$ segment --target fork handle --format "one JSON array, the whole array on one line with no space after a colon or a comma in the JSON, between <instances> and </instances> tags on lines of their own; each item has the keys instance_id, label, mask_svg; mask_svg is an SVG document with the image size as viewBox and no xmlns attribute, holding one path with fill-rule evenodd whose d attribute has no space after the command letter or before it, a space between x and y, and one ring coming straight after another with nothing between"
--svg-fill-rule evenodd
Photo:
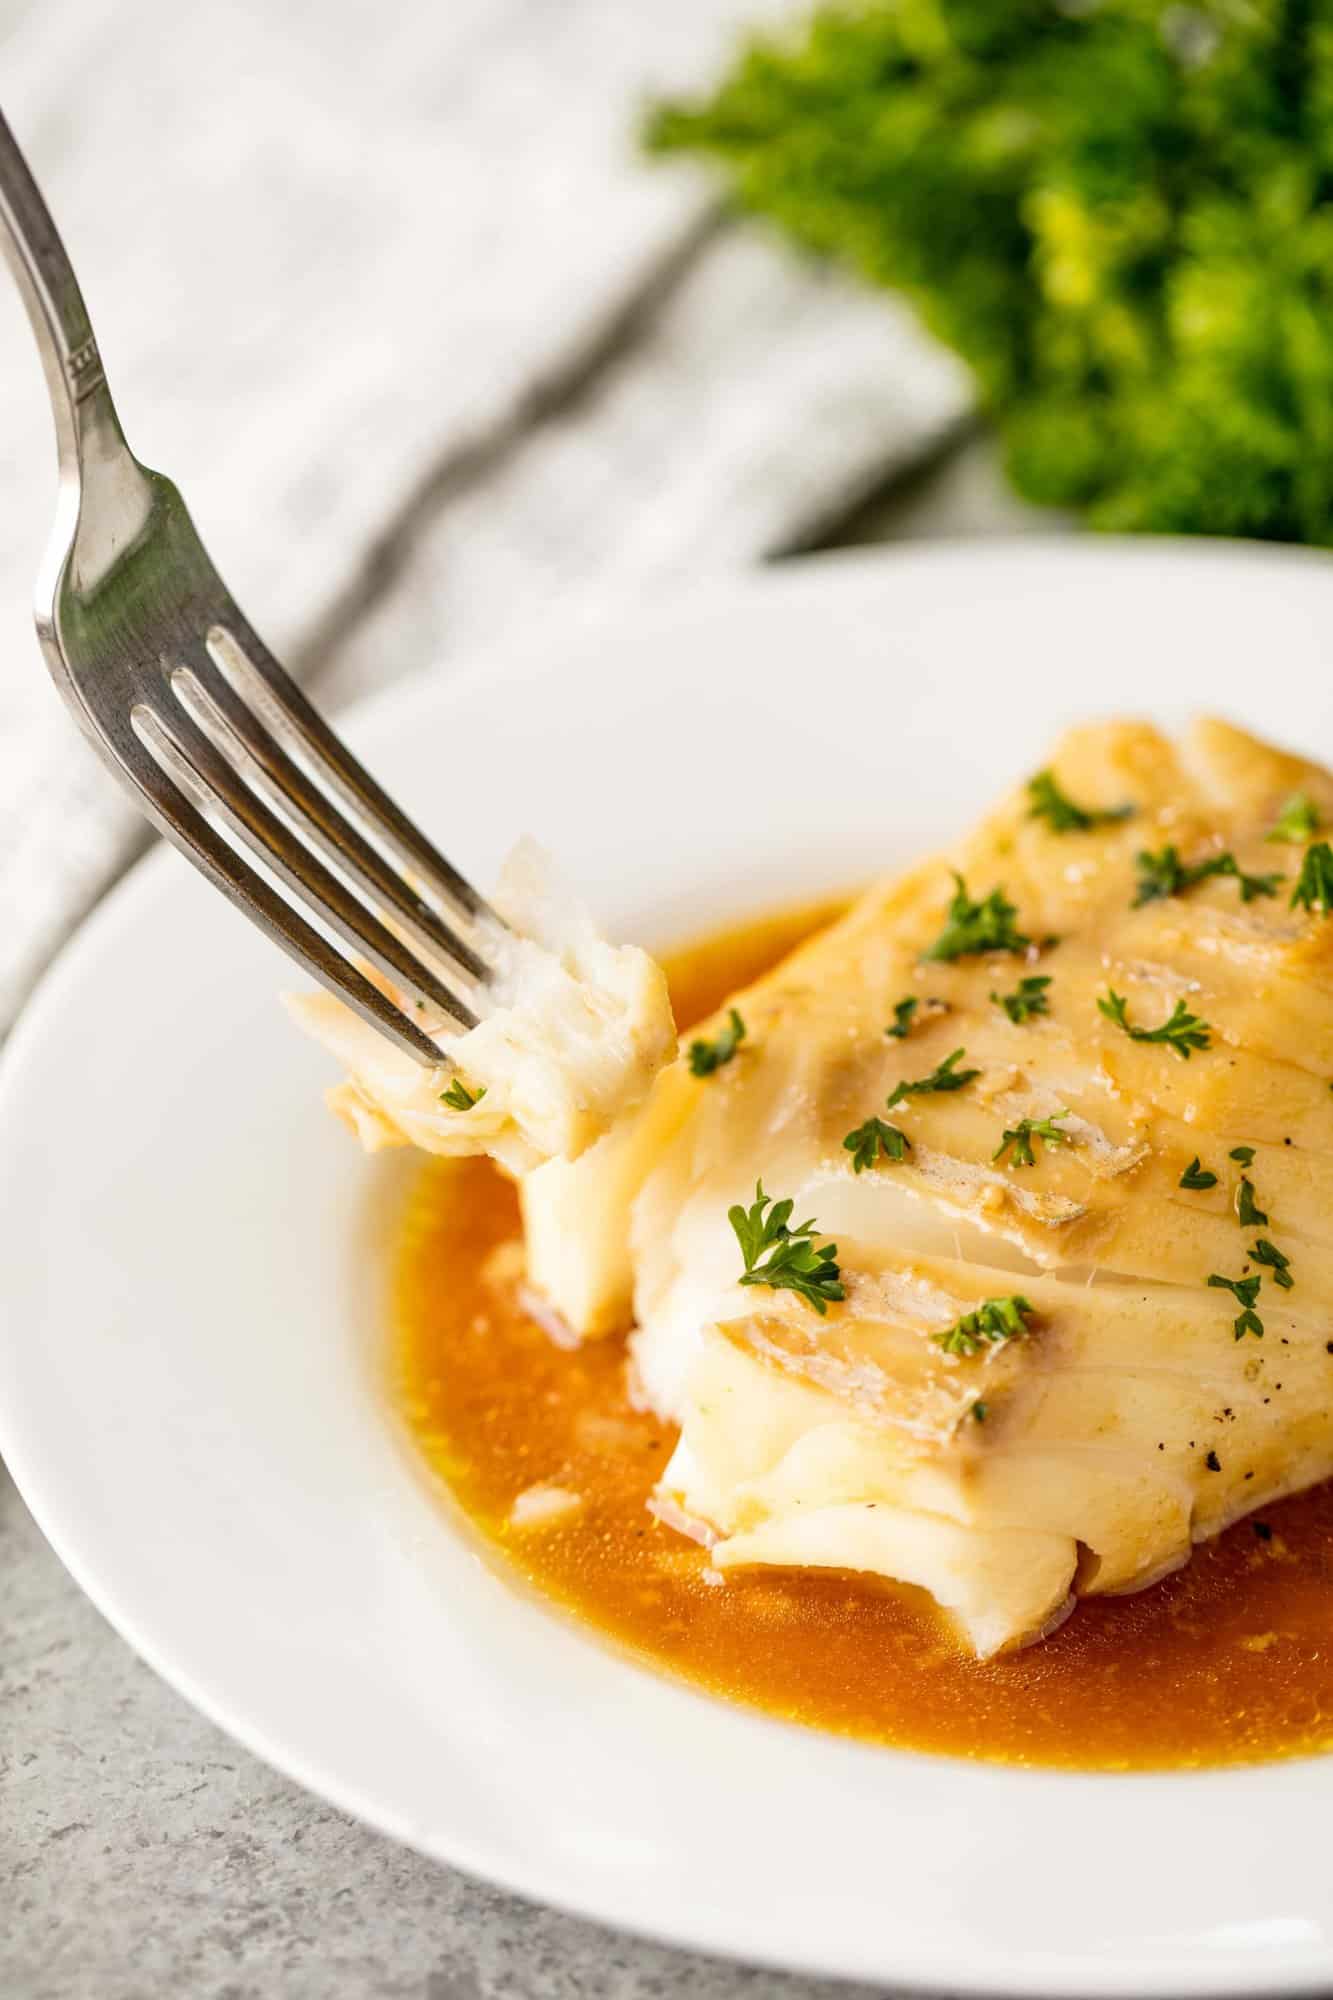
<instances>
[{"instance_id":1,"label":"fork handle","mask_svg":"<svg viewBox=\"0 0 1333 2000\"><path fill-rule=\"evenodd\" d=\"M0 244L15 276L29 314L41 356L53 410L61 473L76 478L91 447L129 453L104 376L101 360L81 290L50 213L8 123L0 111Z\"/></svg>"}]
</instances>

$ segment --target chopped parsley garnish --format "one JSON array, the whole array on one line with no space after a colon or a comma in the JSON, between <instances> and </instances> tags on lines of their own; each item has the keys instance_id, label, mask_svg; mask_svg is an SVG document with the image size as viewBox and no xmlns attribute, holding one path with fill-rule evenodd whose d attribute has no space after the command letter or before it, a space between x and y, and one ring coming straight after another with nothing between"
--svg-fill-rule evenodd
<instances>
[{"instance_id":1,"label":"chopped parsley garnish","mask_svg":"<svg viewBox=\"0 0 1333 2000\"><path fill-rule=\"evenodd\" d=\"M1139 876L1133 907L1139 907L1154 900L1163 899L1177 893L1184 884L1185 872L1181 866L1176 848L1169 844L1158 854L1143 849L1135 858Z\"/></svg>"},{"instance_id":2,"label":"chopped parsley garnish","mask_svg":"<svg viewBox=\"0 0 1333 2000\"><path fill-rule=\"evenodd\" d=\"M961 957L995 952L1024 953L1031 941L1013 927L1017 908L1008 901L998 886L981 902L969 898L963 877L953 870L956 891L948 909L948 921L942 934L923 955L926 960L951 961Z\"/></svg>"},{"instance_id":3,"label":"chopped parsley garnish","mask_svg":"<svg viewBox=\"0 0 1333 2000\"><path fill-rule=\"evenodd\" d=\"M1234 877L1238 883L1242 902L1247 903L1260 897L1274 897L1277 893L1278 885L1286 879L1282 871L1262 874L1249 874L1239 868L1230 855L1223 857L1230 865L1216 872Z\"/></svg>"},{"instance_id":4,"label":"chopped parsley garnish","mask_svg":"<svg viewBox=\"0 0 1333 2000\"><path fill-rule=\"evenodd\" d=\"M1242 1177L1236 1192L1236 1208L1238 1220L1243 1228L1267 1226L1269 1219L1267 1214L1259 1209L1255 1201L1253 1185L1247 1177Z\"/></svg>"},{"instance_id":5,"label":"chopped parsley garnish","mask_svg":"<svg viewBox=\"0 0 1333 2000\"><path fill-rule=\"evenodd\" d=\"M1172 844L1157 852L1141 851L1137 857L1139 879L1133 907L1137 908L1152 901L1182 894L1202 881L1216 877L1234 877L1239 884L1242 901L1247 903L1258 897L1273 897L1283 877L1281 873L1250 875L1240 869L1233 854L1228 851L1190 866L1181 863L1177 850Z\"/></svg>"},{"instance_id":6,"label":"chopped parsley garnish","mask_svg":"<svg viewBox=\"0 0 1333 2000\"><path fill-rule=\"evenodd\" d=\"M1017 989L1013 993L1003 994L992 991L990 995L992 1002L1001 1007L1015 1025L1022 1025L1033 1016L1049 1014L1049 1007L1046 990L1052 983L1051 976L1026 976L1020 979Z\"/></svg>"},{"instance_id":7,"label":"chopped parsley garnish","mask_svg":"<svg viewBox=\"0 0 1333 2000\"><path fill-rule=\"evenodd\" d=\"M1207 1286L1229 1290L1243 1309L1233 1322L1234 1338L1239 1340L1248 1334L1264 1338L1264 1325L1254 1308L1262 1281L1261 1275L1232 1280L1215 1273L1208 1276Z\"/></svg>"},{"instance_id":8,"label":"chopped parsley garnish","mask_svg":"<svg viewBox=\"0 0 1333 2000\"><path fill-rule=\"evenodd\" d=\"M1307 794L1298 791L1285 802L1273 827L1265 837L1268 842L1300 844L1310 841L1320 828L1321 820L1318 810Z\"/></svg>"},{"instance_id":9,"label":"chopped parsley garnish","mask_svg":"<svg viewBox=\"0 0 1333 2000\"><path fill-rule=\"evenodd\" d=\"M728 1210L728 1219L741 1247L745 1268L739 1283L795 1292L823 1315L827 1312L827 1301L839 1301L846 1297L837 1260L837 1244L825 1244L816 1251L812 1239L816 1225L812 1219L794 1227L789 1223L794 1204L790 1198L774 1202L764 1192L761 1181L756 1184L756 1201L748 1210L738 1204Z\"/></svg>"},{"instance_id":10,"label":"chopped parsley garnish","mask_svg":"<svg viewBox=\"0 0 1333 2000\"><path fill-rule=\"evenodd\" d=\"M910 1033L913 1023L913 1017L920 1003L916 996L908 996L894 1005L894 1024L885 1029L886 1036L898 1039L906 1039Z\"/></svg>"},{"instance_id":11,"label":"chopped parsley garnish","mask_svg":"<svg viewBox=\"0 0 1333 2000\"><path fill-rule=\"evenodd\" d=\"M486 1095L486 1087L482 1086L474 1093L470 1092L460 1077L456 1077L449 1087L440 1094L441 1101L454 1110L462 1112L472 1108Z\"/></svg>"},{"instance_id":12,"label":"chopped parsley garnish","mask_svg":"<svg viewBox=\"0 0 1333 2000\"><path fill-rule=\"evenodd\" d=\"M691 1074L698 1078L707 1077L732 1060L741 1044L746 1038L746 1027L738 1011L733 1007L729 1009L728 1021L713 1040L696 1039L690 1045L688 1057Z\"/></svg>"},{"instance_id":13,"label":"chopped parsley garnish","mask_svg":"<svg viewBox=\"0 0 1333 2000\"><path fill-rule=\"evenodd\" d=\"M1191 886L1216 874L1221 857L1186 868L1180 861L1175 845L1166 845L1158 852L1143 850L1136 857L1139 879L1133 906L1137 908L1154 900L1163 899L1179 894Z\"/></svg>"},{"instance_id":14,"label":"chopped parsley garnish","mask_svg":"<svg viewBox=\"0 0 1333 2000\"><path fill-rule=\"evenodd\" d=\"M1197 1154L1182 1175L1178 1184L1182 1189L1197 1190L1206 1190L1218 1185L1218 1176L1209 1170L1203 1169Z\"/></svg>"},{"instance_id":15,"label":"chopped parsley garnish","mask_svg":"<svg viewBox=\"0 0 1333 2000\"><path fill-rule=\"evenodd\" d=\"M1250 1254L1253 1260L1271 1271L1273 1282L1283 1289L1293 1289L1294 1281L1290 1274L1290 1260L1266 1238L1260 1237L1252 1247Z\"/></svg>"},{"instance_id":16,"label":"chopped parsley garnish","mask_svg":"<svg viewBox=\"0 0 1333 2000\"><path fill-rule=\"evenodd\" d=\"M1333 913L1333 849L1326 840L1309 847L1304 857L1299 877L1290 899L1290 906L1316 910L1325 917Z\"/></svg>"},{"instance_id":17,"label":"chopped parsley garnish","mask_svg":"<svg viewBox=\"0 0 1333 2000\"><path fill-rule=\"evenodd\" d=\"M997 1163L1011 1147L1013 1157L1009 1163L1014 1168L1035 1165L1033 1141L1039 1139L1051 1147L1069 1143L1069 1135L1059 1130L1056 1121L1070 1116L1067 1108L1037 1121L1026 1117L1020 1119L1015 1127L1004 1130L1002 1142L991 1158Z\"/></svg>"},{"instance_id":18,"label":"chopped parsley garnish","mask_svg":"<svg viewBox=\"0 0 1333 2000\"><path fill-rule=\"evenodd\" d=\"M857 1174L875 1165L880 1156L900 1162L912 1145L905 1133L877 1117L871 1117L844 1137L843 1147L853 1154L852 1165Z\"/></svg>"},{"instance_id":19,"label":"chopped parsley garnish","mask_svg":"<svg viewBox=\"0 0 1333 2000\"><path fill-rule=\"evenodd\" d=\"M985 1345L999 1345L1028 1334L1026 1320L1034 1311L1029 1301L1020 1294L986 1299L973 1311L964 1315L949 1329L933 1335L932 1339L948 1353L963 1357L975 1356Z\"/></svg>"},{"instance_id":20,"label":"chopped parsley garnish","mask_svg":"<svg viewBox=\"0 0 1333 2000\"><path fill-rule=\"evenodd\" d=\"M966 1054L965 1048L960 1047L943 1060L929 1076L916 1080L904 1080L895 1085L886 1102L886 1108L890 1110L910 1096L958 1091L981 1074L979 1069L958 1070L956 1066Z\"/></svg>"},{"instance_id":21,"label":"chopped parsley garnish","mask_svg":"<svg viewBox=\"0 0 1333 2000\"><path fill-rule=\"evenodd\" d=\"M1028 782L1029 818L1046 820L1053 832L1061 834L1076 831L1087 831L1100 826L1124 821L1134 814L1135 808L1132 804L1124 804L1108 810L1090 809L1079 806L1062 790L1052 772L1048 769L1039 772Z\"/></svg>"},{"instance_id":22,"label":"chopped parsley garnish","mask_svg":"<svg viewBox=\"0 0 1333 2000\"><path fill-rule=\"evenodd\" d=\"M1254 1147L1241 1145L1230 1150L1228 1157L1247 1169L1252 1165L1256 1151Z\"/></svg>"},{"instance_id":23,"label":"chopped parsley garnish","mask_svg":"<svg viewBox=\"0 0 1333 2000\"><path fill-rule=\"evenodd\" d=\"M1108 987L1107 996L1098 998L1097 1005L1100 1012L1119 1026L1131 1038L1140 1042L1165 1044L1187 1061L1194 1049L1204 1050L1210 1046L1210 1026L1190 1012L1183 1001L1178 1000L1169 1019L1153 1031L1133 1026L1128 1019L1127 1000Z\"/></svg>"},{"instance_id":24,"label":"chopped parsley garnish","mask_svg":"<svg viewBox=\"0 0 1333 2000\"><path fill-rule=\"evenodd\" d=\"M988 1413L988 1407L984 1400L977 1399L971 1406L970 1414L977 1423L985 1423Z\"/></svg>"},{"instance_id":25,"label":"chopped parsley garnish","mask_svg":"<svg viewBox=\"0 0 1333 2000\"><path fill-rule=\"evenodd\" d=\"M1222 1470L1221 1462L1215 1450L1210 1449L1206 1455L1205 1462L1206 1468L1214 1473Z\"/></svg>"}]
</instances>

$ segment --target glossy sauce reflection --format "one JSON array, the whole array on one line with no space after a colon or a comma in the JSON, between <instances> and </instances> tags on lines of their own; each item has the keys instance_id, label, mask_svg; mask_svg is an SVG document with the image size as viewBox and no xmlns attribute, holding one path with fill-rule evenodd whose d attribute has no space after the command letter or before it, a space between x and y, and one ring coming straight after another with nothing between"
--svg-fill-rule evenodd
<instances>
[{"instance_id":1,"label":"glossy sauce reflection","mask_svg":"<svg viewBox=\"0 0 1333 2000\"><path fill-rule=\"evenodd\" d=\"M518 1307L518 1208L511 1186L488 1163L431 1164L418 1175L403 1222L395 1270L394 1396L418 1448L486 1538L539 1590L647 1661L717 1693L801 1722L903 1747L1012 1762L1087 1768L1153 1768L1235 1763L1312 1751L1333 1744L1333 1487L1274 1506L1197 1552L1187 1570L1132 1598L1088 1600L1053 1638L1025 1653L982 1665L963 1657L923 1596L831 1574L760 1573L710 1585L704 1553L647 1514L645 1502L675 1440L672 1430L628 1406L621 1345L611 1340L564 1353ZM771 963L830 912L806 912L766 921L706 942L668 965L678 1018L686 1026ZM580 1495L578 1509L519 1529L508 1519L516 1496L537 1485Z\"/></svg>"}]
</instances>

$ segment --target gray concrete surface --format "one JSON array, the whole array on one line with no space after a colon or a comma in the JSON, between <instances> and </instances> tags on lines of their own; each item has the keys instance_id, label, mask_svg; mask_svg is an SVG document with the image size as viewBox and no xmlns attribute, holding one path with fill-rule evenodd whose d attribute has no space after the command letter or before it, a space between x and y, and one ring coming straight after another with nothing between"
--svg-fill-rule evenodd
<instances>
[{"instance_id":1,"label":"gray concrete surface","mask_svg":"<svg viewBox=\"0 0 1333 2000\"><path fill-rule=\"evenodd\" d=\"M48 1550L12 1485L0 1475L0 1574L4 1579L4 1634L0 1662L0 1994L12 2000L364 2000L687 2000L830 2000L858 1989L740 1969L627 1938L505 1895L406 1851L318 1801L238 1748L160 1682L110 1629Z\"/></svg>"}]
</instances>

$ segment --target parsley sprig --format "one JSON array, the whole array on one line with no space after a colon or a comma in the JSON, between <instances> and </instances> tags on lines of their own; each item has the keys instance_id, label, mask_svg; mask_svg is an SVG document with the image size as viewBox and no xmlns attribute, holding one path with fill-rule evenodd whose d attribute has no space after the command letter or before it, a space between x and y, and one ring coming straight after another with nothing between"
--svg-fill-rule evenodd
<instances>
[{"instance_id":1,"label":"parsley sprig","mask_svg":"<svg viewBox=\"0 0 1333 2000\"><path fill-rule=\"evenodd\" d=\"M701 1078L709 1076L731 1061L746 1038L746 1027L738 1010L733 1007L729 1010L727 1022L713 1040L697 1039L691 1043L688 1054L691 1075Z\"/></svg>"},{"instance_id":2,"label":"parsley sprig","mask_svg":"<svg viewBox=\"0 0 1333 2000\"><path fill-rule=\"evenodd\" d=\"M891 1110L909 1097L921 1095L953 1092L961 1089L982 1073L978 1068L960 1070L956 1067L965 1055L965 1048L959 1047L940 1063L930 1075L916 1080L903 1080L896 1084L886 1101L886 1108Z\"/></svg>"},{"instance_id":3,"label":"parsley sprig","mask_svg":"<svg viewBox=\"0 0 1333 2000\"><path fill-rule=\"evenodd\" d=\"M1002 888L996 887L982 901L974 901L968 894L964 878L952 870L956 890L948 908L948 921L944 930L923 956L926 960L945 961L992 952L1023 953L1029 948L1030 940L1013 926L1018 909L1005 898Z\"/></svg>"},{"instance_id":4,"label":"parsley sprig","mask_svg":"<svg viewBox=\"0 0 1333 2000\"><path fill-rule=\"evenodd\" d=\"M1318 304L1327 254L1328 16L1318 4L1235 4L981 0L896 4L807 5L793 33L776 31L769 7L715 86L656 109L648 135L656 151L697 155L739 193L746 210L874 283L907 294L970 368L995 419L1014 486L1028 501L1072 507L1103 526L1333 543L1333 506L1320 449L1301 418L1326 411L1333 329Z\"/></svg>"},{"instance_id":5,"label":"parsley sprig","mask_svg":"<svg viewBox=\"0 0 1333 2000\"><path fill-rule=\"evenodd\" d=\"M1308 795L1298 791L1285 802L1274 825L1264 838L1271 843L1303 844L1313 839L1322 824L1318 810Z\"/></svg>"},{"instance_id":6,"label":"parsley sprig","mask_svg":"<svg viewBox=\"0 0 1333 2000\"><path fill-rule=\"evenodd\" d=\"M1107 994L1096 1001L1099 1011L1118 1026L1133 1040L1146 1043L1158 1043L1168 1046L1183 1059L1188 1060L1194 1049L1204 1050L1210 1046L1210 1025L1192 1014L1182 1000L1178 1000L1169 1019L1154 1030L1133 1026L1128 1019L1127 1000L1108 987Z\"/></svg>"},{"instance_id":7,"label":"parsley sprig","mask_svg":"<svg viewBox=\"0 0 1333 2000\"><path fill-rule=\"evenodd\" d=\"M990 995L991 1002L1001 1007L1013 1024L1022 1025L1033 1017L1050 1013L1046 990L1052 983L1051 976L1026 976L1020 979L1017 989L1011 993L1003 994L992 991Z\"/></svg>"},{"instance_id":8,"label":"parsley sprig","mask_svg":"<svg viewBox=\"0 0 1333 2000\"><path fill-rule=\"evenodd\" d=\"M947 1353L966 1358L974 1356L988 1345L1001 1345L1012 1339L1024 1337L1028 1332L1027 1320L1035 1313L1031 1303L1020 1294L985 1299L972 1311L962 1316L949 1328L931 1337Z\"/></svg>"},{"instance_id":9,"label":"parsley sprig","mask_svg":"<svg viewBox=\"0 0 1333 2000\"><path fill-rule=\"evenodd\" d=\"M1181 863L1176 846L1167 844L1158 852L1143 850L1135 857L1139 875L1133 907L1137 908L1153 901L1174 896L1217 873L1216 858L1188 868Z\"/></svg>"},{"instance_id":10,"label":"parsley sprig","mask_svg":"<svg viewBox=\"0 0 1333 2000\"><path fill-rule=\"evenodd\" d=\"M1260 897L1268 898L1276 896L1278 887L1286 878L1281 871L1258 874L1250 874L1242 870L1229 853L1221 857L1222 865L1214 871L1217 875L1233 877L1238 883L1242 903L1248 903Z\"/></svg>"},{"instance_id":11,"label":"parsley sprig","mask_svg":"<svg viewBox=\"0 0 1333 2000\"><path fill-rule=\"evenodd\" d=\"M450 1108L460 1112L470 1110L486 1095L486 1086L480 1086L475 1093L469 1091L461 1077L456 1077L449 1087L440 1094L440 1100Z\"/></svg>"},{"instance_id":12,"label":"parsley sprig","mask_svg":"<svg viewBox=\"0 0 1333 2000\"><path fill-rule=\"evenodd\" d=\"M1316 911L1326 918L1333 913L1333 849L1326 840L1309 847L1305 855L1297 882L1290 899L1290 907Z\"/></svg>"},{"instance_id":13,"label":"parsley sprig","mask_svg":"<svg viewBox=\"0 0 1333 2000\"><path fill-rule=\"evenodd\" d=\"M1004 1130L1002 1142L992 1157L993 1162L999 1162L1007 1151L1012 1150L1011 1167L1017 1168L1036 1164L1033 1140L1041 1140L1050 1148L1070 1143L1070 1135L1060 1130L1056 1121L1070 1117L1069 1109L1063 1109L1042 1119L1021 1118L1015 1127Z\"/></svg>"},{"instance_id":14,"label":"parsley sprig","mask_svg":"<svg viewBox=\"0 0 1333 2000\"><path fill-rule=\"evenodd\" d=\"M884 1029L887 1037L905 1040L912 1030L914 1016L920 1003L916 996L910 995L894 1004L894 1024Z\"/></svg>"},{"instance_id":15,"label":"parsley sprig","mask_svg":"<svg viewBox=\"0 0 1333 2000\"><path fill-rule=\"evenodd\" d=\"M845 1136L842 1147L852 1153L852 1168L857 1175L876 1164L880 1157L900 1162L912 1144L902 1129L873 1116Z\"/></svg>"},{"instance_id":16,"label":"parsley sprig","mask_svg":"<svg viewBox=\"0 0 1333 2000\"><path fill-rule=\"evenodd\" d=\"M1266 1238L1260 1236L1251 1248L1250 1255L1255 1262L1270 1270L1273 1282L1283 1289L1293 1289L1294 1281L1290 1274L1290 1259Z\"/></svg>"},{"instance_id":17,"label":"parsley sprig","mask_svg":"<svg viewBox=\"0 0 1333 2000\"><path fill-rule=\"evenodd\" d=\"M1269 1216L1257 1206L1253 1185L1247 1176L1242 1178L1236 1191L1235 1202L1238 1221L1243 1228L1262 1227L1268 1224Z\"/></svg>"},{"instance_id":18,"label":"parsley sprig","mask_svg":"<svg viewBox=\"0 0 1333 2000\"><path fill-rule=\"evenodd\" d=\"M1029 818L1045 820L1053 832L1058 834L1091 830L1101 826L1121 822L1133 816L1136 809L1133 804L1125 804L1109 809L1092 809L1079 806L1064 791L1048 768L1034 775L1028 782Z\"/></svg>"},{"instance_id":19,"label":"parsley sprig","mask_svg":"<svg viewBox=\"0 0 1333 2000\"><path fill-rule=\"evenodd\" d=\"M812 1240L816 1227L813 1218L794 1226L789 1223L794 1204L790 1198L774 1202L764 1192L761 1181L756 1184L756 1200L749 1210L738 1204L728 1210L728 1219L740 1245L745 1267L739 1283L795 1292L824 1316L828 1302L845 1298L835 1243L815 1248Z\"/></svg>"},{"instance_id":20,"label":"parsley sprig","mask_svg":"<svg viewBox=\"0 0 1333 2000\"><path fill-rule=\"evenodd\" d=\"M1207 1286L1229 1290L1243 1309L1233 1322L1234 1339L1239 1340L1249 1334L1263 1339L1265 1328L1262 1320L1254 1309L1263 1278L1258 1274L1235 1280L1213 1273L1207 1279Z\"/></svg>"},{"instance_id":21,"label":"parsley sprig","mask_svg":"<svg viewBox=\"0 0 1333 2000\"><path fill-rule=\"evenodd\" d=\"M1180 1188L1191 1190L1208 1190L1218 1185L1218 1175L1210 1170L1202 1168L1200 1159L1197 1154L1182 1174L1178 1184Z\"/></svg>"},{"instance_id":22,"label":"parsley sprig","mask_svg":"<svg viewBox=\"0 0 1333 2000\"><path fill-rule=\"evenodd\" d=\"M1138 908L1152 901L1180 895L1197 884L1214 877L1234 877L1238 882L1242 901L1247 903L1259 897L1275 897L1278 885L1284 878L1280 872L1253 876L1241 870L1230 850L1189 866L1182 864L1175 846L1167 844L1158 852L1141 851L1136 858L1139 879L1132 907Z\"/></svg>"}]
</instances>

